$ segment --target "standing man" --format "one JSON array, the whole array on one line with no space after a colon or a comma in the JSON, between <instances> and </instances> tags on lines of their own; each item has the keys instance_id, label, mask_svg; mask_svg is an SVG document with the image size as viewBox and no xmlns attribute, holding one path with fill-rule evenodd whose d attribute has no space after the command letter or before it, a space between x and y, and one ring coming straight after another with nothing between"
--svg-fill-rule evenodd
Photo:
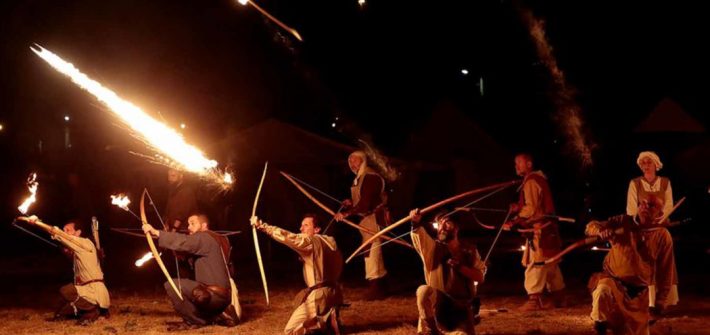
<instances>
[{"instance_id":1,"label":"standing man","mask_svg":"<svg viewBox=\"0 0 710 335\"><path fill-rule=\"evenodd\" d=\"M165 223L170 231L181 231L185 232L187 223L188 216L198 211L197 198L194 189L184 181L184 175L181 171L170 168L168 171L168 180L169 186L168 198L164 212L163 222Z\"/></svg>"},{"instance_id":2,"label":"standing man","mask_svg":"<svg viewBox=\"0 0 710 335\"><path fill-rule=\"evenodd\" d=\"M284 330L285 335L299 335L328 330L333 333L339 334L337 309L342 303L343 299L339 281L343 265L342 256L333 237L319 234L321 228L315 216L309 214L304 216L300 228L300 234L295 234L281 228L264 223L255 216L250 219L252 225L278 242L283 244L297 252L303 264L303 276L307 287L296 296L298 306L289 319Z\"/></svg>"},{"instance_id":3,"label":"standing man","mask_svg":"<svg viewBox=\"0 0 710 335\"><path fill-rule=\"evenodd\" d=\"M595 236L611 242L611 248L604 260L602 273L597 273L590 278L589 286L593 297L591 317L595 323L594 327L598 334L603 335L610 329L614 334L635 335L649 335L649 323L650 317L648 307L649 292L648 287L652 281L653 261L652 251L644 241L652 232L646 231L645 227L653 226L658 218L662 216L663 203L657 196L650 196L643 199L638 207L637 218L626 215L615 216L604 222L592 221L587 225L585 233L589 236Z\"/></svg>"},{"instance_id":4,"label":"standing man","mask_svg":"<svg viewBox=\"0 0 710 335\"><path fill-rule=\"evenodd\" d=\"M209 230L209 222L205 214L197 214L189 217L187 221L188 235L175 232L169 232L157 230L147 223L142 226L144 232L149 233L158 239L159 246L167 249L190 254L194 256L195 280L186 279L182 278L178 280L183 300L175 293L167 281L164 286L175 309L183 318L183 322L169 327L167 331L194 329L216 322L228 326L232 326L239 322L239 316L230 303L232 299L230 284L229 256L231 247L227 238Z\"/></svg>"},{"instance_id":5,"label":"standing man","mask_svg":"<svg viewBox=\"0 0 710 335\"><path fill-rule=\"evenodd\" d=\"M78 221L68 221L61 230L57 226L51 227L41 222L35 215L26 219L30 224L34 224L47 231L56 240L62 243L73 260L74 282L59 289L63 300L52 320L56 321L68 318L78 318L79 325L89 325L98 319L100 315L108 316L108 311L110 304L110 297L104 282L104 277L100 265L96 248L91 240L81 237L82 227Z\"/></svg>"},{"instance_id":6,"label":"standing man","mask_svg":"<svg viewBox=\"0 0 710 335\"><path fill-rule=\"evenodd\" d=\"M432 237L425 227L421 223L421 216L417 208L410 212L412 231L411 235L414 246L423 261L425 285L421 285L417 290L417 307L419 312L418 335L453 334L474 334L475 317L478 313L478 309L476 297L476 284L483 282L486 269L475 247L463 245L458 238L461 211L448 216L440 216L435 219L437 226L434 231L436 238Z\"/></svg>"},{"instance_id":7,"label":"standing man","mask_svg":"<svg viewBox=\"0 0 710 335\"><path fill-rule=\"evenodd\" d=\"M545 260L556 255L560 251L561 243L557 223L546 217L555 213L552 196L546 176L540 171L533 171L533 160L531 154L522 153L515 156L515 168L517 175L524 178L520 189L519 202L510 205L510 214L517 214L516 218L506 223L504 229L509 229L516 225L529 229L533 228L533 232L524 234L526 241L523 255L522 264L526 268L524 285L529 298L518 310L525 312L540 310L544 308L542 295L546 287L550 293L557 308L564 304L563 299L564 281L558 263L544 264Z\"/></svg>"},{"instance_id":8,"label":"standing man","mask_svg":"<svg viewBox=\"0 0 710 335\"><path fill-rule=\"evenodd\" d=\"M669 305L676 305L679 299L677 288L678 279L675 263L672 238L668 229L662 226L665 222L655 222L656 226L651 225L648 229L649 235L645 242L649 245L653 258L653 266L652 281L649 287L649 305L654 316L660 316ZM664 166L657 154L651 151L645 151L640 153L637 159L637 164L644 175L630 180L627 196L627 215L636 217L639 213L639 205L645 200L652 196L659 198L663 203L662 214L670 213L674 206L671 184L668 178L658 176L657 172Z\"/></svg>"},{"instance_id":9,"label":"standing man","mask_svg":"<svg viewBox=\"0 0 710 335\"><path fill-rule=\"evenodd\" d=\"M344 209L335 215L334 219L338 222L350 216L357 216L361 218L359 225L373 232L377 232L388 223L387 195L385 189L385 179L367 165L367 155L361 151L355 151L349 156L348 161L349 168L356 176L351 187L351 198L343 201ZM382 299L387 295L384 281L387 273L384 262L381 246L381 240L379 239L372 243L369 253L364 256L365 268L365 277L368 281L368 289L365 300L377 300ZM371 238L371 234L360 231L363 241Z\"/></svg>"}]
</instances>

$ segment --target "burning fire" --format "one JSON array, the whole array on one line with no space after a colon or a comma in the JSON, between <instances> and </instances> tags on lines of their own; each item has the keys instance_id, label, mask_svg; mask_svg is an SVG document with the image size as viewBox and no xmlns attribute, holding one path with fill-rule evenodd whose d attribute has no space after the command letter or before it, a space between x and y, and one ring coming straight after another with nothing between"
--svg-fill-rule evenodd
<instances>
[{"instance_id":1,"label":"burning fire","mask_svg":"<svg viewBox=\"0 0 710 335\"><path fill-rule=\"evenodd\" d=\"M223 182L226 184L230 185L233 184L234 181L232 175L229 173L225 173L224 176Z\"/></svg>"},{"instance_id":2,"label":"burning fire","mask_svg":"<svg viewBox=\"0 0 710 335\"><path fill-rule=\"evenodd\" d=\"M37 48L31 47L32 51L58 71L67 76L81 88L92 94L136 133L140 138L154 149L166 155L182 169L195 173L209 180L225 186L223 173L217 169L217 162L208 158L197 148L185 142L181 134L150 116L134 104L121 98L115 93L81 72L72 64L65 61L55 54L37 44Z\"/></svg>"},{"instance_id":3,"label":"burning fire","mask_svg":"<svg viewBox=\"0 0 710 335\"><path fill-rule=\"evenodd\" d=\"M36 202L36 194L38 187L38 183L35 178L37 177L36 173L31 173L27 181L27 185L30 192L30 194L18 208L19 211L23 214L27 214L30 205Z\"/></svg>"},{"instance_id":4,"label":"burning fire","mask_svg":"<svg viewBox=\"0 0 710 335\"><path fill-rule=\"evenodd\" d=\"M136 260L134 264L135 264L136 267L140 267L148 261L154 258L152 253L151 252L147 252L147 253L140 258L141 259Z\"/></svg>"},{"instance_id":5,"label":"burning fire","mask_svg":"<svg viewBox=\"0 0 710 335\"><path fill-rule=\"evenodd\" d=\"M524 251L528 248L524 245L521 245L519 249L519 251Z\"/></svg>"},{"instance_id":6,"label":"burning fire","mask_svg":"<svg viewBox=\"0 0 710 335\"><path fill-rule=\"evenodd\" d=\"M117 194L119 195L111 195L111 204L115 205L125 210L128 210L128 205L130 204L130 200L127 196L122 194Z\"/></svg>"}]
</instances>

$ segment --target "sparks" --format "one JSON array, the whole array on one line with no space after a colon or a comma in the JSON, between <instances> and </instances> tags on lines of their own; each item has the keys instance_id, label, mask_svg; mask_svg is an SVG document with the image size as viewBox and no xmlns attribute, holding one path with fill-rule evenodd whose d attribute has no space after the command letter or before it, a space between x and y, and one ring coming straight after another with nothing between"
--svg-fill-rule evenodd
<instances>
[{"instance_id":1,"label":"sparks","mask_svg":"<svg viewBox=\"0 0 710 335\"><path fill-rule=\"evenodd\" d=\"M259 12L270 20L278 25L282 28L290 33L297 39L302 42L303 40L299 33L294 29L288 26L269 13L258 5L252 0L237 0L240 4L245 6L248 4L252 5Z\"/></svg>"},{"instance_id":2,"label":"sparks","mask_svg":"<svg viewBox=\"0 0 710 335\"><path fill-rule=\"evenodd\" d=\"M116 195L111 195L111 204L125 210L128 210L128 206L130 202L129 198L126 195L120 194Z\"/></svg>"},{"instance_id":3,"label":"sparks","mask_svg":"<svg viewBox=\"0 0 710 335\"><path fill-rule=\"evenodd\" d=\"M35 178L37 177L36 173L31 173L27 181L27 185L30 192L30 196L28 196L18 208L18 209L23 215L27 213L30 205L36 202L36 194L38 187L38 183Z\"/></svg>"},{"instance_id":4,"label":"sparks","mask_svg":"<svg viewBox=\"0 0 710 335\"><path fill-rule=\"evenodd\" d=\"M154 149L166 155L177 165L184 170L195 173L211 181L223 185L224 176L222 172L217 169L217 162L208 158L197 148L187 143L179 133L171 128L151 117L134 104L121 98L115 93L81 72L72 64L65 61L52 52L36 44L36 48L30 47L32 51L58 71L67 76L81 88L92 94L136 133L140 138Z\"/></svg>"}]
</instances>

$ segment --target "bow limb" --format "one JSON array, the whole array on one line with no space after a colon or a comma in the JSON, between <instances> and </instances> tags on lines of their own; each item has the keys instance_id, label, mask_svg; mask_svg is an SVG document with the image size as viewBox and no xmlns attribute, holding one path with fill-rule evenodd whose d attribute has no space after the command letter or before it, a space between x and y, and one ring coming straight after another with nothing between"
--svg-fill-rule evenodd
<instances>
[{"instance_id":1,"label":"bow limb","mask_svg":"<svg viewBox=\"0 0 710 335\"><path fill-rule=\"evenodd\" d=\"M270 306L268 287L261 253L258 238L256 227L252 226L253 239L262 282L265 295L266 301L267 306ZM253 205L252 212L252 217L256 215L256 211L260 195L267 172L268 162L266 162L264 168L263 172L257 191Z\"/></svg>"},{"instance_id":2,"label":"bow limb","mask_svg":"<svg viewBox=\"0 0 710 335\"><path fill-rule=\"evenodd\" d=\"M319 201L299 184L288 174L282 171L281 170L281 175L294 185L301 192L315 204L326 212L333 216L335 215L335 212L329 208ZM374 235L376 232L360 226L346 219L342 221L346 224L363 232ZM401 240L395 239L386 235L381 238L388 240L392 240L393 242L413 249L411 245Z\"/></svg>"},{"instance_id":3,"label":"bow limb","mask_svg":"<svg viewBox=\"0 0 710 335\"><path fill-rule=\"evenodd\" d=\"M182 293L177 287L164 264L155 246L153 239L150 235L150 233L146 232L145 236L152 254L172 288L180 299L183 300ZM147 191L145 189L141 197L140 206L140 215L142 224L148 224L147 217L145 211L145 206L144 202Z\"/></svg>"},{"instance_id":4,"label":"bow limb","mask_svg":"<svg viewBox=\"0 0 710 335\"><path fill-rule=\"evenodd\" d=\"M447 204L475 194L481 193L500 188L502 188L514 185L521 181L515 180L516 181L511 181L492 185L485 187L475 189L456 195L433 204L419 211L421 215L425 214ZM348 258L345 263L347 263L368 245L378 238L381 238L383 235L409 221L412 217L409 215L392 224L375 234L366 241L361 244Z\"/></svg>"}]
</instances>

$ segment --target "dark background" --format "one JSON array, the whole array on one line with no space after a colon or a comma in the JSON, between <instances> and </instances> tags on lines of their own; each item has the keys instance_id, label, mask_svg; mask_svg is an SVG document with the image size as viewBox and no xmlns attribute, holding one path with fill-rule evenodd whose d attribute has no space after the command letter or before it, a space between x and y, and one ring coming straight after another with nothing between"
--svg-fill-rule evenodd
<instances>
[{"instance_id":1,"label":"dark background","mask_svg":"<svg viewBox=\"0 0 710 335\"><path fill-rule=\"evenodd\" d=\"M689 197L675 217L694 219L673 231L683 289L706 292L695 275L706 276L710 167L708 132L672 126L681 116L669 117L667 129L644 130L638 127L664 99L705 130L709 125L707 27L700 5L693 2L539 1L371 1L361 8L356 1L259 1L261 6L300 32L305 41L299 42L252 9L229 1L28 1L2 1L0 23L3 42L0 57L0 140L1 206L0 248L13 271L60 257L51 247L9 226L27 192L23 182L30 171L39 172L38 202L31 211L56 226L69 218L99 216L109 258L106 273L116 285L134 282L121 273L149 274L133 269L131 263L146 251L143 240L109 233L107 227L139 227L130 216L110 206L108 195L127 191L136 203L143 187L149 188L161 210L166 196L165 169L129 152L151 153L93 99L28 50L34 42L48 48L128 100L175 127L185 122L185 137L223 165L239 162L238 182L231 192L218 193L191 179L201 191L201 201L220 228L248 230L246 223L263 161L239 159L244 156L224 144L226 139L265 120L276 119L351 147L365 140L402 166L435 166L436 173L421 174L416 187L393 183L401 189L413 189L415 194L392 210L400 217L412 206L424 206L459 190L453 170L457 161L472 153L454 150L468 137L444 136L464 132L454 119L437 124L436 134L422 132L443 109L454 110L485 132L501 150L490 156L482 142L474 160L497 168L476 175L470 185L477 186L514 178L513 153L528 150L550 178L559 213L577 218L579 223L561 227L567 242L580 238L584 221L624 212L627 180L640 174L634 162L640 150L656 150L666 165L660 173L672 178L675 198ZM526 8L545 21L547 37L581 108L588 140L596 143L591 167L582 167L576 156L568 151L556 115L549 73L539 58L520 14ZM297 230L298 219L280 214L287 198L294 214L314 210L274 172L285 167L274 164L267 180L259 213L276 224ZM325 166L331 171L326 180L312 181L339 198L345 198L350 180L345 154ZM295 257L279 246L264 242L272 273L296 267ZM231 242L244 245L235 256L244 265L244 278L256 278L249 234L242 234ZM576 278L580 283L599 263L600 256L581 253L580 261L563 267L588 269ZM515 255L502 252L518 245L517 236L506 236L500 250L501 268L515 269ZM347 254L360 240L347 227L334 230ZM493 233L471 229L466 234L477 237L482 253L489 246ZM408 262L391 262L392 271L418 273L415 256ZM509 191L487 205L500 206L516 199ZM491 275L518 280L521 276L492 271ZM482 216L487 223L498 224L502 217ZM347 267L359 279L361 265ZM310 170L314 162L303 159L302 170ZM278 132L263 140L279 143ZM408 252L389 245L393 255Z\"/></svg>"}]
</instances>

